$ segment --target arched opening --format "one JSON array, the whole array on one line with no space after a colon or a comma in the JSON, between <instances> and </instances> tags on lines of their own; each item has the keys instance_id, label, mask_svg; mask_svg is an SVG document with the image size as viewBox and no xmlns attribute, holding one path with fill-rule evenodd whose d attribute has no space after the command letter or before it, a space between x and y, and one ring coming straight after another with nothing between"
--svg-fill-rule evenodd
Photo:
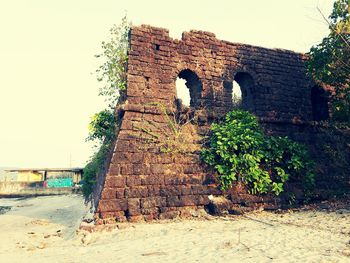
<instances>
[{"instance_id":1,"label":"arched opening","mask_svg":"<svg viewBox=\"0 0 350 263\"><path fill-rule=\"evenodd\" d=\"M235 108L241 108L242 104L242 94L240 85L234 80L232 82L228 81L224 81L223 84L225 89L225 93L224 98L225 96L225 101L229 103L230 105L232 102L232 107Z\"/></svg>"},{"instance_id":2,"label":"arched opening","mask_svg":"<svg viewBox=\"0 0 350 263\"><path fill-rule=\"evenodd\" d=\"M255 109L253 94L254 94L254 83L253 79L250 74L243 72L239 72L235 75L234 79L239 86L241 90L242 98L242 108L249 111L254 111Z\"/></svg>"},{"instance_id":3,"label":"arched opening","mask_svg":"<svg viewBox=\"0 0 350 263\"><path fill-rule=\"evenodd\" d=\"M197 74L192 71L188 69L185 69L180 72L176 81L176 90L177 100L181 102L182 105L186 106L195 107L201 104L200 103L200 102L202 90L202 84Z\"/></svg>"},{"instance_id":4,"label":"arched opening","mask_svg":"<svg viewBox=\"0 0 350 263\"><path fill-rule=\"evenodd\" d=\"M177 98L179 101L180 99L183 106L189 107L190 105L190 101L191 97L190 96L190 92L186 85L186 80L181 78L177 77L176 82L176 92Z\"/></svg>"},{"instance_id":5,"label":"arched opening","mask_svg":"<svg viewBox=\"0 0 350 263\"><path fill-rule=\"evenodd\" d=\"M314 86L311 91L311 95L312 111L313 119L314 121L318 121L325 120L329 118L328 97L326 91L322 88L319 86Z\"/></svg>"},{"instance_id":6,"label":"arched opening","mask_svg":"<svg viewBox=\"0 0 350 263\"><path fill-rule=\"evenodd\" d=\"M234 105L241 105L242 101L242 94L240 85L234 80L232 83L232 101Z\"/></svg>"},{"instance_id":7,"label":"arched opening","mask_svg":"<svg viewBox=\"0 0 350 263\"><path fill-rule=\"evenodd\" d=\"M233 81L224 81L223 85L224 85L226 95L225 96L232 104L232 108L242 108L249 111L255 111L254 98L254 82L252 77L247 73L243 72L239 72L235 74Z\"/></svg>"}]
</instances>

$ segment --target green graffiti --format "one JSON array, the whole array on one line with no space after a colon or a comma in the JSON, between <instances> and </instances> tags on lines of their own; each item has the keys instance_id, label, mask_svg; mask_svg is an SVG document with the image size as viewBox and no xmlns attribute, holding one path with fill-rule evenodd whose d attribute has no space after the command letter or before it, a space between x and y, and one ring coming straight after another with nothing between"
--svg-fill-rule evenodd
<instances>
[{"instance_id":1,"label":"green graffiti","mask_svg":"<svg viewBox=\"0 0 350 263\"><path fill-rule=\"evenodd\" d=\"M47 179L47 187L52 188L60 188L71 187L73 186L73 182L72 178L50 178L52 179Z\"/></svg>"}]
</instances>

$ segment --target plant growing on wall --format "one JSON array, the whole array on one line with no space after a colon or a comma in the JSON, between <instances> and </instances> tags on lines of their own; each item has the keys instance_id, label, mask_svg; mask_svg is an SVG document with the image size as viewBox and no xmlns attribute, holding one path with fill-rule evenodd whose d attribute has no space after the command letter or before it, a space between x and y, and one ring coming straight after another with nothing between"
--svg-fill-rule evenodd
<instances>
[{"instance_id":1,"label":"plant growing on wall","mask_svg":"<svg viewBox=\"0 0 350 263\"><path fill-rule=\"evenodd\" d=\"M91 194L93 186L95 183L97 173L103 168L104 163L112 145L115 135L117 124L116 118L113 112L108 110L104 110L92 116L88 127L89 129L88 141L97 141L98 145L95 145L98 150L95 152L90 160L84 168L83 173L83 177L84 183L82 189L84 196L87 197Z\"/></svg>"},{"instance_id":2,"label":"plant growing on wall","mask_svg":"<svg viewBox=\"0 0 350 263\"><path fill-rule=\"evenodd\" d=\"M162 123L157 123L153 121L143 120L141 124L135 127L142 132L140 139L144 145L143 149L147 150L155 148L162 153L181 154L188 154L199 150L198 144L194 142L200 139L196 132L193 130L194 128L192 124L193 118L180 119L179 113L175 112L169 112L164 104L158 102L148 103L148 106L154 106L162 120Z\"/></svg>"},{"instance_id":3,"label":"plant growing on wall","mask_svg":"<svg viewBox=\"0 0 350 263\"><path fill-rule=\"evenodd\" d=\"M334 3L333 10L328 20L325 18L329 26L330 32L328 36L323 39L321 43L311 48L308 54L309 58L306 63L308 71L317 83L326 84L332 86L336 92L333 95L333 101L332 105L333 119L344 123L350 124L350 39L350 0L336 0Z\"/></svg>"},{"instance_id":4,"label":"plant growing on wall","mask_svg":"<svg viewBox=\"0 0 350 263\"><path fill-rule=\"evenodd\" d=\"M92 116L91 121L88 126L89 132L89 134L87 140L94 141L94 140L98 140L101 142L110 142L114 139L115 131L116 117L113 112L112 112L108 110L103 110L98 113Z\"/></svg>"},{"instance_id":5,"label":"plant growing on wall","mask_svg":"<svg viewBox=\"0 0 350 263\"><path fill-rule=\"evenodd\" d=\"M103 41L102 46L103 52L95 56L96 57L104 60L103 62L96 71L98 81L102 83L99 93L100 96L104 96L109 107L110 108L114 109L117 104L121 92L126 91L126 72L128 55L127 54L129 46L129 32L131 24L125 15L119 25L114 25L110 30L110 37L108 41Z\"/></svg>"},{"instance_id":6,"label":"plant growing on wall","mask_svg":"<svg viewBox=\"0 0 350 263\"><path fill-rule=\"evenodd\" d=\"M250 193L255 194L260 194L271 193L278 195L283 192L285 184L291 179L301 180L306 191L310 191L314 183L314 162L311 160L305 147L285 137L280 137L266 136L259 124L255 116L246 111L240 110L235 110L228 113L222 123L214 123L211 128L211 134L206 149L202 150L201 154L203 161L213 168L218 174L218 179L222 189L226 190L230 188L234 182L239 181L246 185Z\"/></svg>"},{"instance_id":7,"label":"plant growing on wall","mask_svg":"<svg viewBox=\"0 0 350 263\"><path fill-rule=\"evenodd\" d=\"M93 155L87 164L84 168L83 175L84 184L83 185L83 194L87 198L91 193L96 180L97 174L103 170L105 161L108 154L111 150L118 126L118 122L114 110L117 104L122 100L121 95L126 89L126 80L127 54L129 43L128 37L131 24L125 15L120 24L113 26L110 30L110 37L108 41L103 41L102 46L103 52L95 57L105 60L96 71L98 81L102 82L103 84L99 91L99 95L104 97L108 104L107 108L93 115L89 127L89 134L87 140L96 142L95 146L98 150Z\"/></svg>"}]
</instances>

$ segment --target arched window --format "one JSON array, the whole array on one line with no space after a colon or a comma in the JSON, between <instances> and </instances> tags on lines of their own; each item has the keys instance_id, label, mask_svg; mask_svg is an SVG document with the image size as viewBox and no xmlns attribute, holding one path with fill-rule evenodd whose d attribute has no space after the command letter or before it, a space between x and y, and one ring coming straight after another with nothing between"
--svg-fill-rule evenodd
<instances>
[{"instance_id":1,"label":"arched window","mask_svg":"<svg viewBox=\"0 0 350 263\"><path fill-rule=\"evenodd\" d=\"M329 118L328 97L326 92L324 89L319 86L313 86L311 92L311 97L312 109L313 119L314 121L318 121L325 120Z\"/></svg>"},{"instance_id":2,"label":"arched window","mask_svg":"<svg viewBox=\"0 0 350 263\"><path fill-rule=\"evenodd\" d=\"M186 85L186 80L181 78L177 77L176 82L176 90L177 98L179 101L180 99L183 106L189 107L190 105L190 101L191 97L190 96L190 92Z\"/></svg>"},{"instance_id":3,"label":"arched window","mask_svg":"<svg viewBox=\"0 0 350 263\"><path fill-rule=\"evenodd\" d=\"M240 87L241 88L242 98L242 108L247 110L250 111L254 111L255 108L253 95L254 91L254 83L253 78L247 73L243 72L239 72L235 75L234 79Z\"/></svg>"},{"instance_id":4,"label":"arched window","mask_svg":"<svg viewBox=\"0 0 350 263\"><path fill-rule=\"evenodd\" d=\"M230 105L232 102L232 107L235 108L241 108L242 106L242 95L241 88L238 83L234 80L232 82L228 81L224 81L223 83L224 87L224 93L225 101L229 103Z\"/></svg>"},{"instance_id":5,"label":"arched window","mask_svg":"<svg viewBox=\"0 0 350 263\"><path fill-rule=\"evenodd\" d=\"M186 106L195 107L199 105L200 105L201 94L202 90L202 84L197 74L192 71L188 69L185 69L180 72L176 81L176 89L177 99L181 101L182 105Z\"/></svg>"},{"instance_id":6,"label":"arched window","mask_svg":"<svg viewBox=\"0 0 350 263\"><path fill-rule=\"evenodd\" d=\"M242 108L249 111L254 111L255 109L253 93L254 93L254 82L252 78L248 73L241 72L236 73L233 82L226 81L225 80L223 84L225 89L225 92L231 101L234 108Z\"/></svg>"},{"instance_id":7,"label":"arched window","mask_svg":"<svg viewBox=\"0 0 350 263\"><path fill-rule=\"evenodd\" d=\"M240 85L234 80L232 83L232 99L233 105L235 105L240 106L242 103L242 93Z\"/></svg>"}]
</instances>

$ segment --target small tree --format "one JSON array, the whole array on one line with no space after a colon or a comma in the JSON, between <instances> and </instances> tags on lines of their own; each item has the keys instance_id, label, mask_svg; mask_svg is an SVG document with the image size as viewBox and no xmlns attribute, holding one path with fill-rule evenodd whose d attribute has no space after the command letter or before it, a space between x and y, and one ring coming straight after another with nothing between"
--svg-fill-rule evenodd
<instances>
[{"instance_id":1,"label":"small tree","mask_svg":"<svg viewBox=\"0 0 350 263\"><path fill-rule=\"evenodd\" d=\"M116 132L117 126L117 119L114 112L115 107L119 103L121 92L126 91L126 81L127 53L129 45L129 37L130 23L125 15L119 25L114 25L110 30L110 37L108 41L103 41L102 46L103 52L95 57L105 59L96 71L98 81L102 82L103 84L99 91L99 95L104 96L107 104L107 108L93 115L89 127L89 134L87 140L96 142L98 150L93 155L87 164L84 168L84 172L83 181L84 179L83 192L84 196L88 197L91 193L96 180L96 175L103 170L105 161L112 147Z\"/></svg>"},{"instance_id":2,"label":"small tree","mask_svg":"<svg viewBox=\"0 0 350 263\"><path fill-rule=\"evenodd\" d=\"M118 102L119 96L121 92L126 90L126 70L128 57L127 53L129 46L129 32L131 24L125 15L119 25L114 25L110 30L110 37L108 41L103 41L102 46L103 52L94 57L105 59L96 71L97 76L97 80L103 83L99 91L99 95L105 97L108 107L114 109Z\"/></svg>"},{"instance_id":3,"label":"small tree","mask_svg":"<svg viewBox=\"0 0 350 263\"><path fill-rule=\"evenodd\" d=\"M104 110L97 113L92 117L88 127L89 129L89 134L87 140L92 141L97 140L102 143L102 142L107 143L111 142L114 138L116 119L115 115L111 111L107 110Z\"/></svg>"},{"instance_id":4,"label":"small tree","mask_svg":"<svg viewBox=\"0 0 350 263\"><path fill-rule=\"evenodd\" d=\"M310 59L307 62L307 67L309 72L316 82L326 84L334 87L333 104L333 116L334 120L344 122L350 124L350 0L336 0L334 4L332 14L329 16L329 20L325 19L328 23L330 31L329 35L323 39L321 43L311 48L308 54Z\"/></svg>"}]
</instances>

